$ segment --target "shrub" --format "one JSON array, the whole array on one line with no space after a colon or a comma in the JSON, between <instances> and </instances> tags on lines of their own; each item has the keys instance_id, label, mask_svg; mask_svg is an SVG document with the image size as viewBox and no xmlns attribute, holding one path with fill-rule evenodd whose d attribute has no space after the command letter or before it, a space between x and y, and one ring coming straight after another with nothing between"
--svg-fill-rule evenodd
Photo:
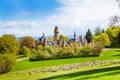
<instances>
[{"instance_id":1,"label":"shrub","mask_svg":"<svg viewBox=\"0 0 120 80\"><path fill-rule=\"evenodd\" d=\"M73 42L75 43L71 43L70 46L73 50L74 48L74 52L77 53L78 53L80 49L79 44L78 42Z\"/></svg>"},{"instance_id":2,"label":"shrub","mask_svg":"<svg viewBox=\"0 0 120 80\"><path fill-rule=\"evenodd\" d=\"M26 55L24 56L28 57L32 54L31 53L30 49L25 46L24 45L21 49L21 54Z\"/></svg>"},{"instance_id":3,"label":"shrub","mask_svg":"<svg viewBox=\"0 0 120 80\"><path fill-rule=\"evenodd\" d=\"M50 56L47 51L43 51L39 50L37 53L39 58L44 59L48 59Z\"/></svg>"},{"instance_id":4,"label":"shrub","mask_svg":"<svg viewBox=\"0 0 120 80\"><path fill-rule=\"evenodd\" d=\"M32 54L32 56L30 58L31 61L33 61L36 60L34 61L39 60L43 60L50 59L50 56L46 50L44 51L40 50L38 51L34 54Z\"/></svg>"},{"instance_id":5,"label":"shrub","mask_svg":"<svg viewBox=\"0 0 120 80\"><path fill-rule=\"evenodd\" d=\"M4 73L5 71L5 62L4 57L1 53L0 56L0 73Z\"/></svg>"},{"instance_id":6,"label":"shrub","mask_svg":"<svg viewBox=\"0 0 120 80\"><path fill-rule=\"evenodd\" d=\"M75 55L74 50L73 48L69 47L64 47L59 51L57 56L62 58L63 57L71 57Z\"/></svg>"},{"instance_id":7,"label":"shrub","mask_svg":"<svg viewBox=\"0 0 120 80\"><path fill-rule=\"evenodd\" d=\"M14 55L8 54L0 54L0 73L3 73L8 72L12 69L16 62L16 57Z\"/></svg>"},{"instance_id":8,"label":"shrub","mask_svg":"<svg viewBox=\"0 0 120 80\"><path fill-rule=\"evenodd\" d=\"M46 48L46 49L50 55L54 55L57 51L56 50L53 46L50 46Z\"/></svg>"},{"instance_id":9,"label":"shrub","mask_svg":"<svg viewBox=\"0 0 120 80\"><path fill-rule=\"evenodd\" d=\"M37 52L36 49L31 49L31 53L34 54Z\"/></svg>"},{"instance_id":10,"label":"shrub","mask_svg":"<svg viewBox=\"0 0 120 80\"><path fill-rule=\"evenodd\" d=\"M83 46L81 50L80 48L80 56L89 56L90 54L91 52L92 54L92 48L89 46L84 46L84 48Z\"/></svg>"},{"instance_id":11,"label":"shrub","mask_svg":"<svg viewBox=\"0 0 120 80\"><path fill-rule=\"evenodd\" d=\"M101 52L104 47L101 43L96 43L94 47L93 48L93 55L95 55L99 56Z\"/></svg>"},{"instance_id":12,"label":"shrub","mask_svg":"<svg viewBox=\"0 0 120 80\"><path fill-rule=\"evenodd\" d=\"M42 45L38 45L37 48L37 50L43 50L43 49Z\"/></svg>"}]
</instances>

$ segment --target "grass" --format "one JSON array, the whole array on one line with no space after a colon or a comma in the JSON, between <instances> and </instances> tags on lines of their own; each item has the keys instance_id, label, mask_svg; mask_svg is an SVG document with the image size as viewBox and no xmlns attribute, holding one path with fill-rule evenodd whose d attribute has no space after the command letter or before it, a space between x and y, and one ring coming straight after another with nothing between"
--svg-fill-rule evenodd
<instances>
[{"instance_id":1,"label":"grass","mask_svg":"<svg viewBox=\"0 0 120 80\"><path fill-rule=\"evenodd\" d=\"M27 69L39 67L54 66L67 64L76 63L84 62L96 60L117 60L115 59L119 60L118 59L120 60L120 49L111 49L107 51L103 51L99 57L87 57L73 58L63 59L53 60L49 60L39 61L31 62L28 60L24 60L17 63L13 70L14 71L22 70Z\"/></svg>"},{"instance_id":2,"label":"grass","mask_svg":"<svg viewBox=\"0 0 120 80\"><path fill-rule=\"evenodd\" d=\"M11 72L4 74L0 74L0 80L39 80L37 79L42 80L106 80L104 79L109 80L119 80L120 76L120 63L112 65L102 66L88 67L84 67L79 69L75 69L68 71L63 71L61 70L57 72L48 72L44 73L42 72L38 72L34 74L30 75L28 73L32 71L34 69L38 68L42 69L42 67L51 67L49 66L54 67L60 65L75 63L79 63L96 60L120 60L120 49L111 49L107 51L103 51L99 57L85 57L75 58L63 59L53 60L49 60L39 61L31 62L28 60L19 61L15 66L13 70Z\"/></svg>"},{"instance_id":3,"label":"grass","mask_svg":"<svg viewBox=\"0 0 120 80\"><path fill-rule=\"evenodd\" d=\"M91 69L80 71L75 72L66 74L59 75L46 78L42 78L42 80L94 80L92 79L97 80L106 80L104 79L109 80L118 80L120 77L119 73L120 75L120 69L119 71L120 67L120 63L119 65L113 65L109 67L96 68L92 69Z\"/></svg>"},{"instance_id":4,"label":"grass","mask_svg":"<svg viewBox=\"0 0 120 80\"><path fill-rule=\"evenodd\" d=\"M17 71L4 74L0 75L0 80L106 80L104 79L109 80L119 80L120 76L120 64L115 64L113 65L104 66L90 67L83 67L79 69L75 69L68 71L63 71L61 70L57 72L48 72L44 73L42 72L38 72L34 74L27 74L33 70L34 69L28 69Z\"/></svg>"}]
</instances>

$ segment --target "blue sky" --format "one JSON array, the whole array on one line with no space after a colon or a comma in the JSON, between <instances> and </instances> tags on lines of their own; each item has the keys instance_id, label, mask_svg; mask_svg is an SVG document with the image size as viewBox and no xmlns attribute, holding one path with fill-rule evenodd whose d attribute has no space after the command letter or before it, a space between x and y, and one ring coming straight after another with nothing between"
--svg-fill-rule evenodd
<instances>
[{"instance_id":1,"label":"blue sky","mask_svg":"<svg viewBox=\"0 0 120 80\"><path fill-rule=\"evenodd\" d=\"M24 20L25 19L35 19L39 18L39 20L42 16L42 18L47 15L52 14L50 13L54 12L54 10L55 8L60 6L60 4L55 0L0 0L0 20L12 20L17 19L19 18ZM24 18L21 18L22 17Z\"/></svg>"},{"instance_id":2,"label":"blue sky","mask_svg":"<svg viewBox=\"0 0 120 80\"><path fill-rule=\"evenodd\" d=\"M28 35L29 36L33 36L37 37L41 36L43 32L44 32L46 36L50 36L54 34L53 32L56 25L58 26L60 30L60 34L69 35L73 35L74 30L76 31L77 35L85 34L88 28L90 28L94 33L94 29L98 26L105 29L108 27L108 21L109 17L116 15L120 15L120 10L118 7L118 3L114 0L0 0L0 35L7 34L13 34L16 36L24 36Z\"/></svg>"}]
</instances>

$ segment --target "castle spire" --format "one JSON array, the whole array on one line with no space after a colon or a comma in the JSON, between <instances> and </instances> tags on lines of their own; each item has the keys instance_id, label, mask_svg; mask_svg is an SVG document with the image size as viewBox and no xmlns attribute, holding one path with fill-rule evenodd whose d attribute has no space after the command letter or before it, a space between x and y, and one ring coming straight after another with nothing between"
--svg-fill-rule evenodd
<instances>
[{"instance_id":1,"label":"castle spire","mask_svg":"<svg viewBox=\"0 0 120 80\"><path fill-rule=\"evenodd\" d=\"M45 36L43 31L43 37L42 35L43 39Z\"/></svg>"},{"instance_id":2,"label":"castle spire","mask_svg":"<svg viewBox=\"0 0 120 80\"><path fill-rule=\"evenodd\" d=\"M74 29L74 39L76 39L76 33Z\"/></svg>"}]
</instances>

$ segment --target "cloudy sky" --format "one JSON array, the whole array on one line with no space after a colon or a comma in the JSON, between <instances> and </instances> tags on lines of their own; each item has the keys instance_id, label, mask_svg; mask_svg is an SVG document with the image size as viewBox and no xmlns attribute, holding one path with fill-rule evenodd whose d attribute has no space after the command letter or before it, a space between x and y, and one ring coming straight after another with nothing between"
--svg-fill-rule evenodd
<instances>
[{"instance_id":1,"label":"cloudy sky","mask_svg":"<svg viewBox=\"0 0 120 80\"><path fill-rule=\"evenodd\" d=\"M58 26L60 30L60 34L69 35L73 35L74 30L76 31L77 35L85 34L89 27L94 34L94 29L98 26L104 29L106 29L108 26L108 21L109 17L116 15L120 15L120 10L118 7L118 3L114 0L0 0L0 36L4 34L13 34L18 37L21 36L27 36L25 35L37 37L41 36L43 32L44 32L46 36L50 36L53 35L54 28L56 25Z\"/></svg>"}]
</instances>

